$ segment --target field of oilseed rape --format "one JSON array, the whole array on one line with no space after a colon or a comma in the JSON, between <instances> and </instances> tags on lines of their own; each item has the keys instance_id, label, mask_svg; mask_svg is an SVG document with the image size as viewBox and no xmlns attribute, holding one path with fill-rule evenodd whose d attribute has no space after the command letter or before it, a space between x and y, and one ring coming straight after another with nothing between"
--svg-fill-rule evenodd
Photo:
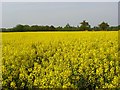
<instances>
[{"instance_id":1,"label":"field of oilseed rape","mask_svg":"<svg viewBox=\"0 0 120 90\"><path fill-rule=\"evenodd\" d=\"M87 31L83 32L26 32L6 33L2 33L2 88L7 90L10 89L23 89L46 88L90 88L117 88L116 90L120 88L120 64L119 62L120 58L118 58L118 32L107 32L109 31L103 32L90 32Z\"/></svg>"}]
</instances>

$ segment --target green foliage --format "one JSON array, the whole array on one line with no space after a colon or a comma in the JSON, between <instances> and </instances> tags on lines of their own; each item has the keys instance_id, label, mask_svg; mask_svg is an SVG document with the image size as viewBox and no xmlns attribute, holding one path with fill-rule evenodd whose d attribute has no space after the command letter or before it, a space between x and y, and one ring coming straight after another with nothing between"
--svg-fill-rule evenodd
<instances>
[{"instance_id":1,"label":"green foliage","mask_svg":"<svg viewBox=\"0 0 120 90\"><path fill-rule=\"evenodd\" d=\"M90 30L90 26L89 23L84 20L82 20L84 21L79 24L81 24L80 29L83 31Z\"/></svg>"},{"instance_id":2,"label":"green foliage","mask_svg":"<svg viewBox=\"0 0 120 90\"><path fill-rule=\"evenodd\" d=\"M0 31L5 32L26 32L30 31L28 32L33 31L102 31L100 30L104 31L102 30L111 31L118 31L120 27L120 26L111 26L111 28L108 24L108 23L103 22L97 26L94 26L92 29L91 27L88 22L87 23L84 19L83 22L79 23L81 24L80 27L78 25L77 27L73 26L71 26L68 22L65 27L57 26L59 27L52 26L54 25L48 26L49 25L44 26L32 25L33 26L25 25L21 25L21 24L14 26L16 27L10 28L2 28L2 30Z\"/></svg>"},{"instance_id":3,"label":"green foliage","mask_svg":"<svg viewBox=\"0 0 120 90\"><path fill-rule=\"evenodd\" d=\"M22 32L25 30L23 25L19 25L21 24L18 25L12 29L15 31Z\"/></svg>"},{"instance_id":4,"label":"green foliage","mask_svg":"<svg viewBox=\"0 0 120 90\"><path fill-rule=\"evenodd\" d=\"M107 30L109 26L108 23L102 22L103 23L99 24L99 27L103 30Z\"/></svg>"}]
</instances>

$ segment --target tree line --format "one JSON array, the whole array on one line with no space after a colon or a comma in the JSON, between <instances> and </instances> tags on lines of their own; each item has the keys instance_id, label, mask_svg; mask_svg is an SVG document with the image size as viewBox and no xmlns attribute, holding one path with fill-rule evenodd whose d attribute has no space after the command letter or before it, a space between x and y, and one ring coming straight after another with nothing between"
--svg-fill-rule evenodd
<instances>
[{"instance_id":1,"label":"tree line","mask_svg":"<svg viewBox=\"0 0 120 90\"><path fill-rule=\"evenodd\" d=\"M116 31L120 30L120 25L118 26L111 26L107 23L103 21L104 22L102 22L97 26L91 27L91 25L85 20L83 20L80 24L80 26L75 26L77 27L73 26L72 26L68 23L63 27L60 26L56 27L52 25L51 26L45 25L47 26L32 25L33 26L19 24L19 25L14 26L16 27L10 28L2 28L2 32L20 32L35 31Z\"/></svg>"}]
</instances>

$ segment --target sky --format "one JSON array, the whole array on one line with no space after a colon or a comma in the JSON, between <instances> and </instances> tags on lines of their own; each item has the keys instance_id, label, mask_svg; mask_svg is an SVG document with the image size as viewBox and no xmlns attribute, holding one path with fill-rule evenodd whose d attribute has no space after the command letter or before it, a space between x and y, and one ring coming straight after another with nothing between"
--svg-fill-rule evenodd
<instances>
[{"instance_id":1,"label":"sky","mask_svg":"<svg viewBox=\"0 0 120 90\"><path fill-rule=\"evenodd\" d=\"M102 22L103 21L107 22L108 23L113 26L116 25L118 25L118 3L116 2L3 2L2 5L2 27L3 27L7 28L17 26L15 25L20 24L37 25L49 25L60 26L64 26L68 23L73 26L73 25L75 26L80 25L80 22L84 21L82 20L87 20L91 26L96 26Z\"/></svg>"},{"instance_id":2,"label":"sky","mask_svg":"<svg viewBox=\"0 0 120 90\"><path fill-rule=\"evenodd\" d=\"M1 0L1 2L119 2L120 0Z\"/></svg>"},{"instance_id":3,"label":"sky","mask_svg":"<svg viewBox=\"0 0 120 90\"><path fill-rule=\"evenodd\" d=\"M118 25L120 25L120 1L118 4Z\"/></svg>"}]
</instances>

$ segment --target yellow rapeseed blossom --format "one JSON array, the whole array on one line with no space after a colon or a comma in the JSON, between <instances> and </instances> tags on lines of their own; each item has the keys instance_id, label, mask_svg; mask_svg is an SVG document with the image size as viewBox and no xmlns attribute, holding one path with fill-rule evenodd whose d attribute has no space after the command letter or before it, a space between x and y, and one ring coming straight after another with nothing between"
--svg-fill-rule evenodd
<instances>
[{"instance_id":1,"label":"yellow rapeseed blossom","mask_svg":"<svg viewBox=\"0 0 120 90\"><path fill-rule=\"evenodd\" d=\"M6 90L9 89L14 89L18 90L23 89L46 88L85 88L91 86L91 87L95 85L97 89L106 88L120 88L120 67L118 55L118 32L116 31L108 32L110 31L104 32L106 31L101 31L99 32L23 32L11 33L13 32L7 33L2 33L2 84L2 88Z\"/></svg>"}]
</instances>

